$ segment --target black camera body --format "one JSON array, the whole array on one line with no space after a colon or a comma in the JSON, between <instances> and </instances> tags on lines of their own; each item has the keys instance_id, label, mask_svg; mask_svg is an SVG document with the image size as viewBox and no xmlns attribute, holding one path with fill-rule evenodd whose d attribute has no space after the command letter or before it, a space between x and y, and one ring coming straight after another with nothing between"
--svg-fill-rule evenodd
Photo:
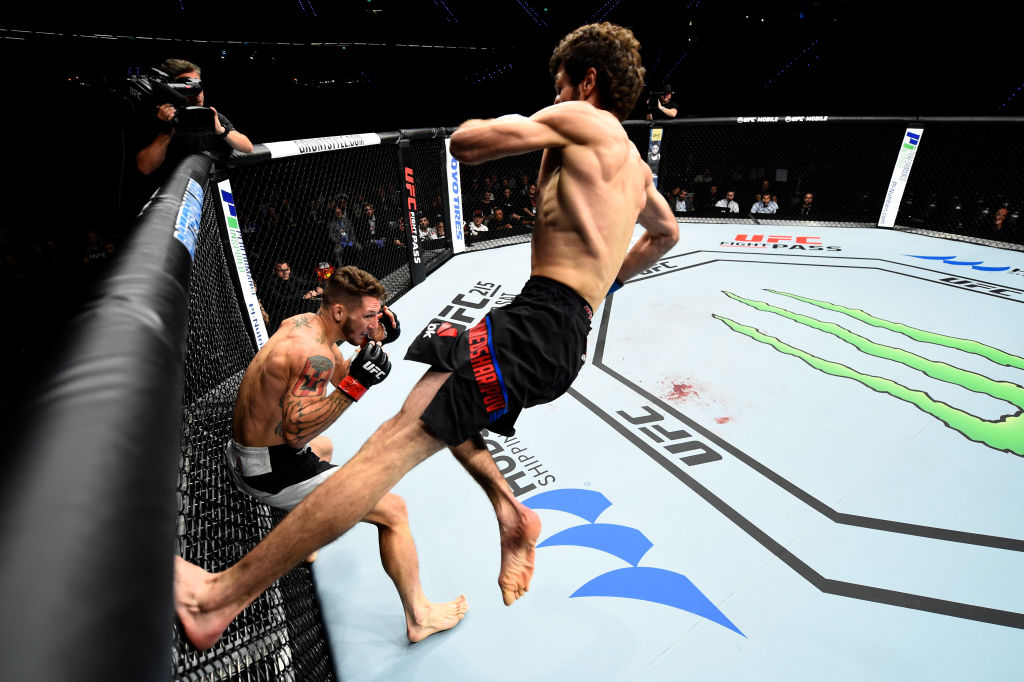
<instances>
[{"instance_id":1,"label":"black camera body","mask_svg":"<svg viewBox=\"0 0 1024 682\"><path fill-rule=\"evenodd\" d=\"M170 104L175 108L175 115L171 123L182 131L192 134L214 133L214 111L206 107L190 106L190 99L199 95L203 88L201 79L192 78L181 78L172 80L166 73L156 68L151 68L149 74L128 77L128 92L130 100L137 111L149 111L165 103Z\"/></svg>"}]
</instances>

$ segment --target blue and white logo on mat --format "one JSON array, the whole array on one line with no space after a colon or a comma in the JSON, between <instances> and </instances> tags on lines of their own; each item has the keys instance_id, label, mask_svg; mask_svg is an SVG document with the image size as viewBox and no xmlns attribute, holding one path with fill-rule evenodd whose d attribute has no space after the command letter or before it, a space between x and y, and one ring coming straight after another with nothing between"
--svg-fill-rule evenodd
<instances>
[{"instance_id":1,"label":"blue and white logo on mat","mask_svg":"<svg viewBox=\"0 0 1024 682\"><path fill-rule=\"evenodd\" d=\"M639 530L621 525L597 523L597 519L612 503L600 492L583 489L559 489L543 492L526 499L523 503L531 509L552 509L572 514L588 522L558 532L538 544L538 548L552 546L576 546L599 550L622 559L629 566L599 575L576 590L570 597L615 597L647 601L672 607L695 614L745 636L685 575L664 569L639 566L640 560L654 545Z\"/></svg>"},{"instance_id":2,"label":"blue and white logo on mat","mask_svg":"<svg viewBox=\"0 0 1024 682\"><path fill-rule=\"evenodd\" d=\"M948 265L969 266L974 270L996 272L1000 272L1010 270L1010 266L983 266L984 261L967 261L957 260L955 256L946 257L944 256L927 256L923 255L903 254L909 257L927 260L940 261Z\"/></svg>"}]
</instances>

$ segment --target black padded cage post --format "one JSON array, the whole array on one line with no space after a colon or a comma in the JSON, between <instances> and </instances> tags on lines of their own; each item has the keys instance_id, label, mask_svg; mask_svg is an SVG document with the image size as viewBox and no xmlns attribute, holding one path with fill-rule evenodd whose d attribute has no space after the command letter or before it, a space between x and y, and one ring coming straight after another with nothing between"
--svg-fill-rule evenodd
<instances>
[{"instance_id":1,"label":"black padded cage post","mask_svg":"<svg viewBox=\"0 0 1024 682\"><path fill-rule=\"evenodd\" d=\"M404 215L404 223L400 222L408 252L411 276L411 286L415 286L425 279L425 269L420 253L417 212L416 177L414 169L411 165L410 142L404 135L398 145L398 164L402 174L402 195Z\"/></svg>"},{"instance_id":2,"label":"black padded cage post","mask_svg":"<svg viewBox=\"0 0 1024 682\"><path fill-rule=\"evenodd\" d=\"M424 276L439 267L454 254L453 241L456 234L449 218L449 187L445 145L448 128L424 128L420 129L404 129L400 131L404 143L400 144L399 151L403 166L414 171L416 212L417 225L415 229ZM414 283L417 276L414 271Z\"/></svg>"},{"instance_id":3,"label":"black padded cage post","mask_svg":"<svg viewBox=\"0 0 1024 682\"><path fill-rule=\"evenodd\" d=\"M158 680L167 678L167 647L173 618L174 486L181 416L182 366L185 348L187 291L210 159L202 155L186 158L143 210L130 243L91 301L74 320L52 372L42 374L25 413L31 417L13 444L2 525L3 560L0 564L0 593L5 612L0 654L6 680Z\"/></svg>"}]
</instances>

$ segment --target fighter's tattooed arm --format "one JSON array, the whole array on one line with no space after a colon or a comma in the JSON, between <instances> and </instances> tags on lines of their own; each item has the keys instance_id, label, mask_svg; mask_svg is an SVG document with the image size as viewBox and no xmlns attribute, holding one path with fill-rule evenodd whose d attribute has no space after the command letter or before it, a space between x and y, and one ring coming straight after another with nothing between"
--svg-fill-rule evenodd
<instances>
[{"instance_id":1,"label":"fighter's tattooed arm","mask_svg":"<svg viewBox=\"0 0 1024 682\"><path fill-rule=\"evenodd\" d=\"M337 418L353 401L340 391L335 391L329 396L325 395L327 382L331 380L335 363L328 357L321 355L314 355L307 358L304 366L283 401L282 410L282 436L289 445L298 448L302 447L332 424Z\"/></svg>"}]
</instances>

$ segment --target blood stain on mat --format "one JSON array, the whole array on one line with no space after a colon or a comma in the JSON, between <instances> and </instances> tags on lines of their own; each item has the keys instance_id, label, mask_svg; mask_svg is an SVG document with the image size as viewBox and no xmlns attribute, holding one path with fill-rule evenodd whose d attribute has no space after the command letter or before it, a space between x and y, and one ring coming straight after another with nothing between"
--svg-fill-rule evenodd
<instances>
[{"instance_id":1,"label":"blood stain on mat","mask_svg":"<svg viewBox=\"0 0 1024 682\"><path fill-rule=\"evenodd\" d=\"M728 417L719 417L715 418L716 423L720 424L724 424L730 422L732 418Z\"/></svg>"},{"instance_id":2,"label":"blood stain on mat","mask_svg":"<svg viewBox=\"0 0 1024 682\"><path fill-rule=\"evenodd\" d=\"M685 401L691 398L698 398L699 394L693 385L682 383L672 383L667 398L671 400L681 401Z\"/></svg>"}]
</instances>

